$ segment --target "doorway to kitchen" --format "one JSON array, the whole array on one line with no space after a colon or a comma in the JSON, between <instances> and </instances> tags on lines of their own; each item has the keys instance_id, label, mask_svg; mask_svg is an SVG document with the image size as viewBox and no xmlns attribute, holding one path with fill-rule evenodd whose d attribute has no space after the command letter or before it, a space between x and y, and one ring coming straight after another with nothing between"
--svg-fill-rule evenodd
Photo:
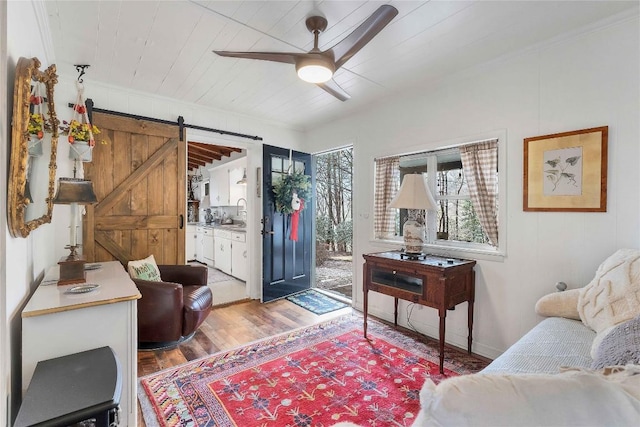
<instances>
[{"instance_id":1,"label":"doorway to kitchen","mask_svg":"<svg viewBox=\"0 0 640 427\"><path fill-rule=\"evenodd\" d=\"M188 210L186 257L190 263L208 266L208 285L213 293L214 305L225 305L249 298L250 279L248 274L251 257L248 249L249 241L247 230L247 214L249 207L247 192L248 144L238 143L234 140L188 131L187 136L189 177L188 198L187 202Z\"/></svg>"},{"instance_id":2,"label":"doorway to kitchen","mask_svg":"<svg viewBox=\"0 0 640 427\"><path fill-rule=\"evenodd\" d=\"M353 226L352 217L353 150L352 146L336 150L315 154L314 158L316 178L316 260L314 289L321 291L340 300L346 300L350 303L352 298L353 276Z\"/></svg>"}]
</instances>

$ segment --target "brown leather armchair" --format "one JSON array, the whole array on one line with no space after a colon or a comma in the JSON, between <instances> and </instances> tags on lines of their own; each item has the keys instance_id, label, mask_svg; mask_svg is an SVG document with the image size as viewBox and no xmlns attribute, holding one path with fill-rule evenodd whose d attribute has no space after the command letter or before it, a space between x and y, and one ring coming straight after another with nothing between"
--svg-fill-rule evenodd
<instances>
[{"instance_id":1,"label":"brown leather armchair","mask_svg":"<svg viewBox=\"0 0 640 427\"><path fill-rule=\"evenodd\" d=\"M192 337L211 311L213 301L211 289L207 286L208 270L206 266L176 265L158 265L162 282L133 279L143 297L137 301L138 321L138 336L139 348L158 348L176 345Z\"/></svg>"}]
</instances>

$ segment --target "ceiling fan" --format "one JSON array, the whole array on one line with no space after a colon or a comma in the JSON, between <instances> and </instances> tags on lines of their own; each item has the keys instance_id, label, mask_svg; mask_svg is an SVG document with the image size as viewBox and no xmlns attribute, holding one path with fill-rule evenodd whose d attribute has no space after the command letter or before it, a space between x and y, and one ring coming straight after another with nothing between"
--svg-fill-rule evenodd
<instances>
[{"instance_id":1,"label":"ceiling fan","mask_svg":"<svg viewBox=\"0 0 640 427\"><path fill-rule=\"evenodd\" d=\"M325 30L327 26L327 20L321 16L312 16L306 19L306 28L314 34L314 47L308 53L278 52L250 52L212 51L220 56L263 60L294 64L298 75L302 80L316 84L324 90L342 101L347 101L350 97L332 78L334 73L370 41L399 13L395 7L388 5L384 5L380 7L350 34L332 47L322 52L318 47L318 41L319 33Z\"/></svg>"}]
</instances>

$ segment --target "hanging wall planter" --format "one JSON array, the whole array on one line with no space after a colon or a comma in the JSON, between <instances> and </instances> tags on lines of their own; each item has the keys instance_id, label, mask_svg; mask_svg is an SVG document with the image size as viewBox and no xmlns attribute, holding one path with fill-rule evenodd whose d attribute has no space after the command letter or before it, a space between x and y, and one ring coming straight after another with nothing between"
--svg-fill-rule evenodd
<instances>
[{"instance_id":1,"label":"hanging wall planter","mask_svg":"<svg viewBox=\"0 0 640 427\"><path fill-rule=\"evenodd\" d=\"M40 157L43 153L43 149L42 145L43 141L43 138L40 138L36 135L31 134L28 143L28 155L32 157Z\"/></svg>"},{"instance_id":2,"label":"hanging wall planter","mask_svg":"<svg viewBox=\"0 0 640 427\"><path fill-rule=\"evenodd\" d=\"M99 134L100 130L95 126L90 123L83 93L84 89L81 77L86 66L76 66L76 68L81 67L82 71L76 83L77 91L77 97L76 102L73 107L73 115L70 122L64 121L60 128L62 132L68 135L68 140L70 147L69 158L83 162L92 162L92 151L95 144L95 136Z\"/></svg>"},{"instance_id":3,"label":"hanging wall planter","mask_svg":"<svg viewBox=\"0 0 640 427\"><path fill-rule=\"evenodd\" d=\"M42 95L42 85L40 82L32 84L31 93L29 100L29 108L31 112L29 116L29 121L27 129L29 134L29 138L27 146L29 156L33 157L37 157L43 154L43 142L45 130L46 131L50 132L52 128L45 114L45 99Z\"/></svg>"},{"instance_id":4,"label":"hanging wall planter","mask_svg":"<svg viewBox=\"0 0 640 427\"><path fill-rule=\"evenodd\" d=\"M87 141L75 141L70 144L69 158L75 160L86 162L92 162L92 152L93 146Z\"/></svg>"}]
</instances>

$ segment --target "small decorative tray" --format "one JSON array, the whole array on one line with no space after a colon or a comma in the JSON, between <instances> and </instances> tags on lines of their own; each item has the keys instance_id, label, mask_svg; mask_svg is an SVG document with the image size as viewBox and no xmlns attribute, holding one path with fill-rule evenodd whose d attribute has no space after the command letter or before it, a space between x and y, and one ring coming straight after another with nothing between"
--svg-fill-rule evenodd
<instances>
[{"instance_id":1,"label":"small decorative tray","mask_svg":"<svg viewBox=\"0 0 640 427\"><path fill-rule=\"evenodd\" d=\"M84 284L86 285L81 285L72 287L70 288L65 291L66 293L77 294L85 293L90 292L96 289L101 285L98 284Z\"/></svg>"}]
</instances>

